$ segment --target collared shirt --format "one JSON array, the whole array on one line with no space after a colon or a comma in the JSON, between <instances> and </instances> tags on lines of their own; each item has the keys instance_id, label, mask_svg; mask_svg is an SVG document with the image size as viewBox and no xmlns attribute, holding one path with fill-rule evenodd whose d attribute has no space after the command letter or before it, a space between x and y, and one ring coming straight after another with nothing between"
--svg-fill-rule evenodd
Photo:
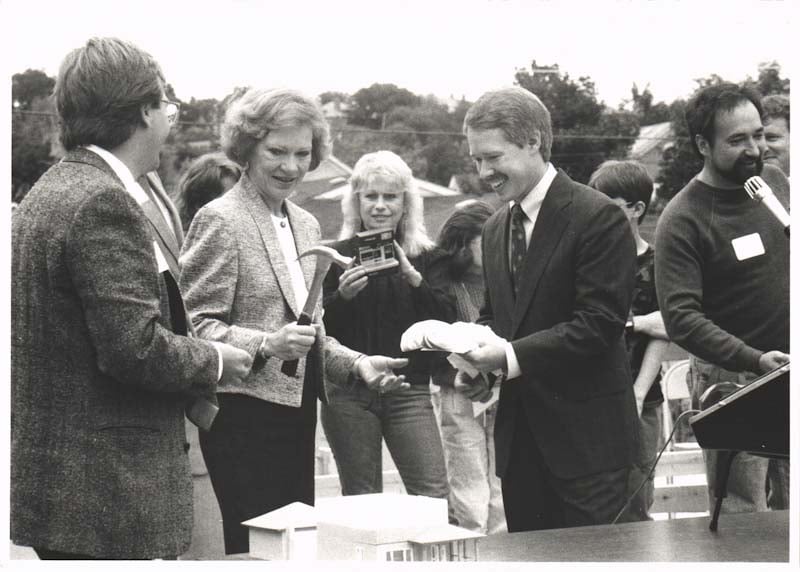
<instances>
[{"instance_id":1,"label":"collared shirt","mask_svg":"<svg viewBox=\"0 0 800 572\"><path fill-rule=\"evenodd\" d=\"M135 179L127 166L117 157L112 153L96 145L86 145L86 149L96 154L107 163L112 170L122 182L127 192L133 197L137 204L141 205L151 199L148 195ZM216 350L218 355L218 375L217 380L221 379L223 371L223 363L222 354L219 348L214 344ZM164 257L155 241L154 242L154 250L158 262L159 256ZM159 271L161 271L162 264L159 262ZM166 262L162 265L166 268Z\"/></svg>"},{"instance_id":2,"label":"collared shirt","mask_svg":"<svg viewBox=\"0 0 800 572\"><path fill-rule=\"evenodd\" d=\"M544 200L549 189L557 174L556 170L552 164L548 162L545 173L531 191L527 193L520 202L520 206L526 215L523 224L526 240L526 245L530 248L530 242L533 230ZM512 379L521 376L521 369L516 355L510 342L506 342L505 350L507 365L507 370L506 379ZM514 201L510 201L509 207L513 206ZM509 243L509 253L511 251Z\"/></svg>"}]
</instances>

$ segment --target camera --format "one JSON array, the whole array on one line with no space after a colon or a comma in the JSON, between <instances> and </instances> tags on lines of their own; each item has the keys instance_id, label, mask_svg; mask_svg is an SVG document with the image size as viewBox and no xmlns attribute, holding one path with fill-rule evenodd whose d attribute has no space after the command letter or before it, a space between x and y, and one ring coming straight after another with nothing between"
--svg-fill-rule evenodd
<instances>
[{"instance_id":1,"label":"camera","mask_svg":"<svg viewBox=\"0 0 800 572\"><path fill-rule=\"evenodd\" d=\"M356 233L356 261L366 269L368 275L379 275L396 273L399 265L394 248L394 231L390 229L380 229Z\"/></svg>"}]
</instances>

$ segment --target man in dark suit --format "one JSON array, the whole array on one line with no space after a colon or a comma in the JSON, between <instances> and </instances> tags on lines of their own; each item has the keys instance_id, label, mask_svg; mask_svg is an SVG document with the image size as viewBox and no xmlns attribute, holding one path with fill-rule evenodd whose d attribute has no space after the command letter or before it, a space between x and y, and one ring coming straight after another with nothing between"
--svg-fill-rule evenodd
<instances>
[{"instance_id":1,"label":"man in dark suit","mask_svg":"<svg viewBox=\"0 0 800 572\"><path fill-rule=\"evenodd\" d=\"M632 297L636 264L634 241L623 211L606 196L573 181L549 162L552 133L549 111L536 96L521 88L516 87L485 93L468 111L464 124L471 156L481 176L509 205L499 209L485 225L482 240L486 296L479 321L489 325L504 342L484 345L464 357L481 372L503 372L495 432L497 473L500 477L509 532L610 523L624 505L626 484L638 437L637 416L631 379L622 336ZM455 385L477 399L486 392L485 386L460 372Z\"/></svg>"},{"instance_id":2,"label":"man in dark suit","mask_svg":"<svg viewBox=\"0 0 800 572\"><path fill-rule=\"evenodd\" d=\"M155 238L142 206L150 200L137 179L159 167L159 153L178 111L164 96L164 77L153 58L129 43L97 37L65 57L54 91L66 157L42 176L15 213L12 236L11 540L34 548L42 559L128 558L132 559L175 558L189 547L192 525L192 485L185 445L184 410L200 396L212 395L217 383L242 379L250 370L251 358L246 352L224 344L214 344L189 337L183 303L160 244Z\"/></svg>"}]
</instances>

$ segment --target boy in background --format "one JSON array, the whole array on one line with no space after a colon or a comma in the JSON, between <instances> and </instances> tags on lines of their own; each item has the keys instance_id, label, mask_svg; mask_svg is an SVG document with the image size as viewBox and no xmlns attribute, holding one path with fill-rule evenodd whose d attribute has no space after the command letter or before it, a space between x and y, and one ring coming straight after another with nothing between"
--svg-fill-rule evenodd
<instances>
[{"instance_id":1,"label":"boy in background","mask_svg":"<svg viewBox=\"0 0 800 572\"><path fill-rule=\"evenodd\" d=\"M653 181L643 166L639 162L609 160L600 165L592 175L588 184L606 195L619 205L628 218L635 241L637 253L637 270L633 301L625 331L625 341L633 379L637 410L640 422L640 441L634 469L629 480L628 497L647 476L662 443L663 412L661 406L664 400L660 384L662 359L669 342L656 298L654 273L654 249L640 234L639 226L645 218L653 190ZM628 507L626 521L652 520L648 513L653 502L654 486L652 475Z\"/></svg>"}]
</instances>

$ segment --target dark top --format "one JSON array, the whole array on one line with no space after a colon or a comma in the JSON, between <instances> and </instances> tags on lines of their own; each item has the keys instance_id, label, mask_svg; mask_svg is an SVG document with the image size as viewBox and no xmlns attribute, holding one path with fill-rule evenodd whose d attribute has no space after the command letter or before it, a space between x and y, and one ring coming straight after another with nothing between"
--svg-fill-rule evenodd
<instances>
[{"instance_id":1,"label":"dark top","mask_svg":"<svg viewBox=\"0 0 800 572\"><path fill-rule=\"evenodd\" d=\"M656 284L659 303L670 338L692 354L731 371L759 371L758 361L762 353L771 350L789 351L789 242L781 226L765 206L749 199L744 189L718 189L705 184L695 178L669 202L659 221L656 233ZM784 206L788 206L790 183L779 169L765 164L762 175Z\"/></svg>"},{"instance_id":2,"label":"dark top","mask_svg":"<svg viewBox=\"0 0 800 572\"><path fill-rule=\"evenodd\" d=\"M413 289L399 273L369 276L367 286L351 300L346 300L338 294L339 277L343 271L337 266L332 266L324 281L324 322L327 333L349 348L370 355L380 355L409 358L409 366L395 371L406 376L406 381L413 385L429 384L430 376L435 369L446 366L445 355L440 352L401 352L400 339L405 330L418 321L433 319L452 321L454 313L452 300L439 288L431 286L425 277L430 263L436 255L432 250L408 260L424 277L419 287ZM350 256L354 255L355 237L330 245L343 255Z\"/></svg>"},{"instance_id":3,"label":"dark top","mask_svg":"<svg viewBox=\"0 0 800 572\"><path fill-rule=\"evenodd\" d=\"M658 310L658 303L655 290L654 267L654 250L649 244L647 250L637 257L637 270L633 301L631 309L630 316L637 316L646 315ZM646 349L652 338L640 332L625 332L626 349L630 365L633 381L638 376ZM656 405L663 402L663 396L659 382L661 377L659 372L644 400L644 404L649 406Z\"/></svg>"}]
</instances>

